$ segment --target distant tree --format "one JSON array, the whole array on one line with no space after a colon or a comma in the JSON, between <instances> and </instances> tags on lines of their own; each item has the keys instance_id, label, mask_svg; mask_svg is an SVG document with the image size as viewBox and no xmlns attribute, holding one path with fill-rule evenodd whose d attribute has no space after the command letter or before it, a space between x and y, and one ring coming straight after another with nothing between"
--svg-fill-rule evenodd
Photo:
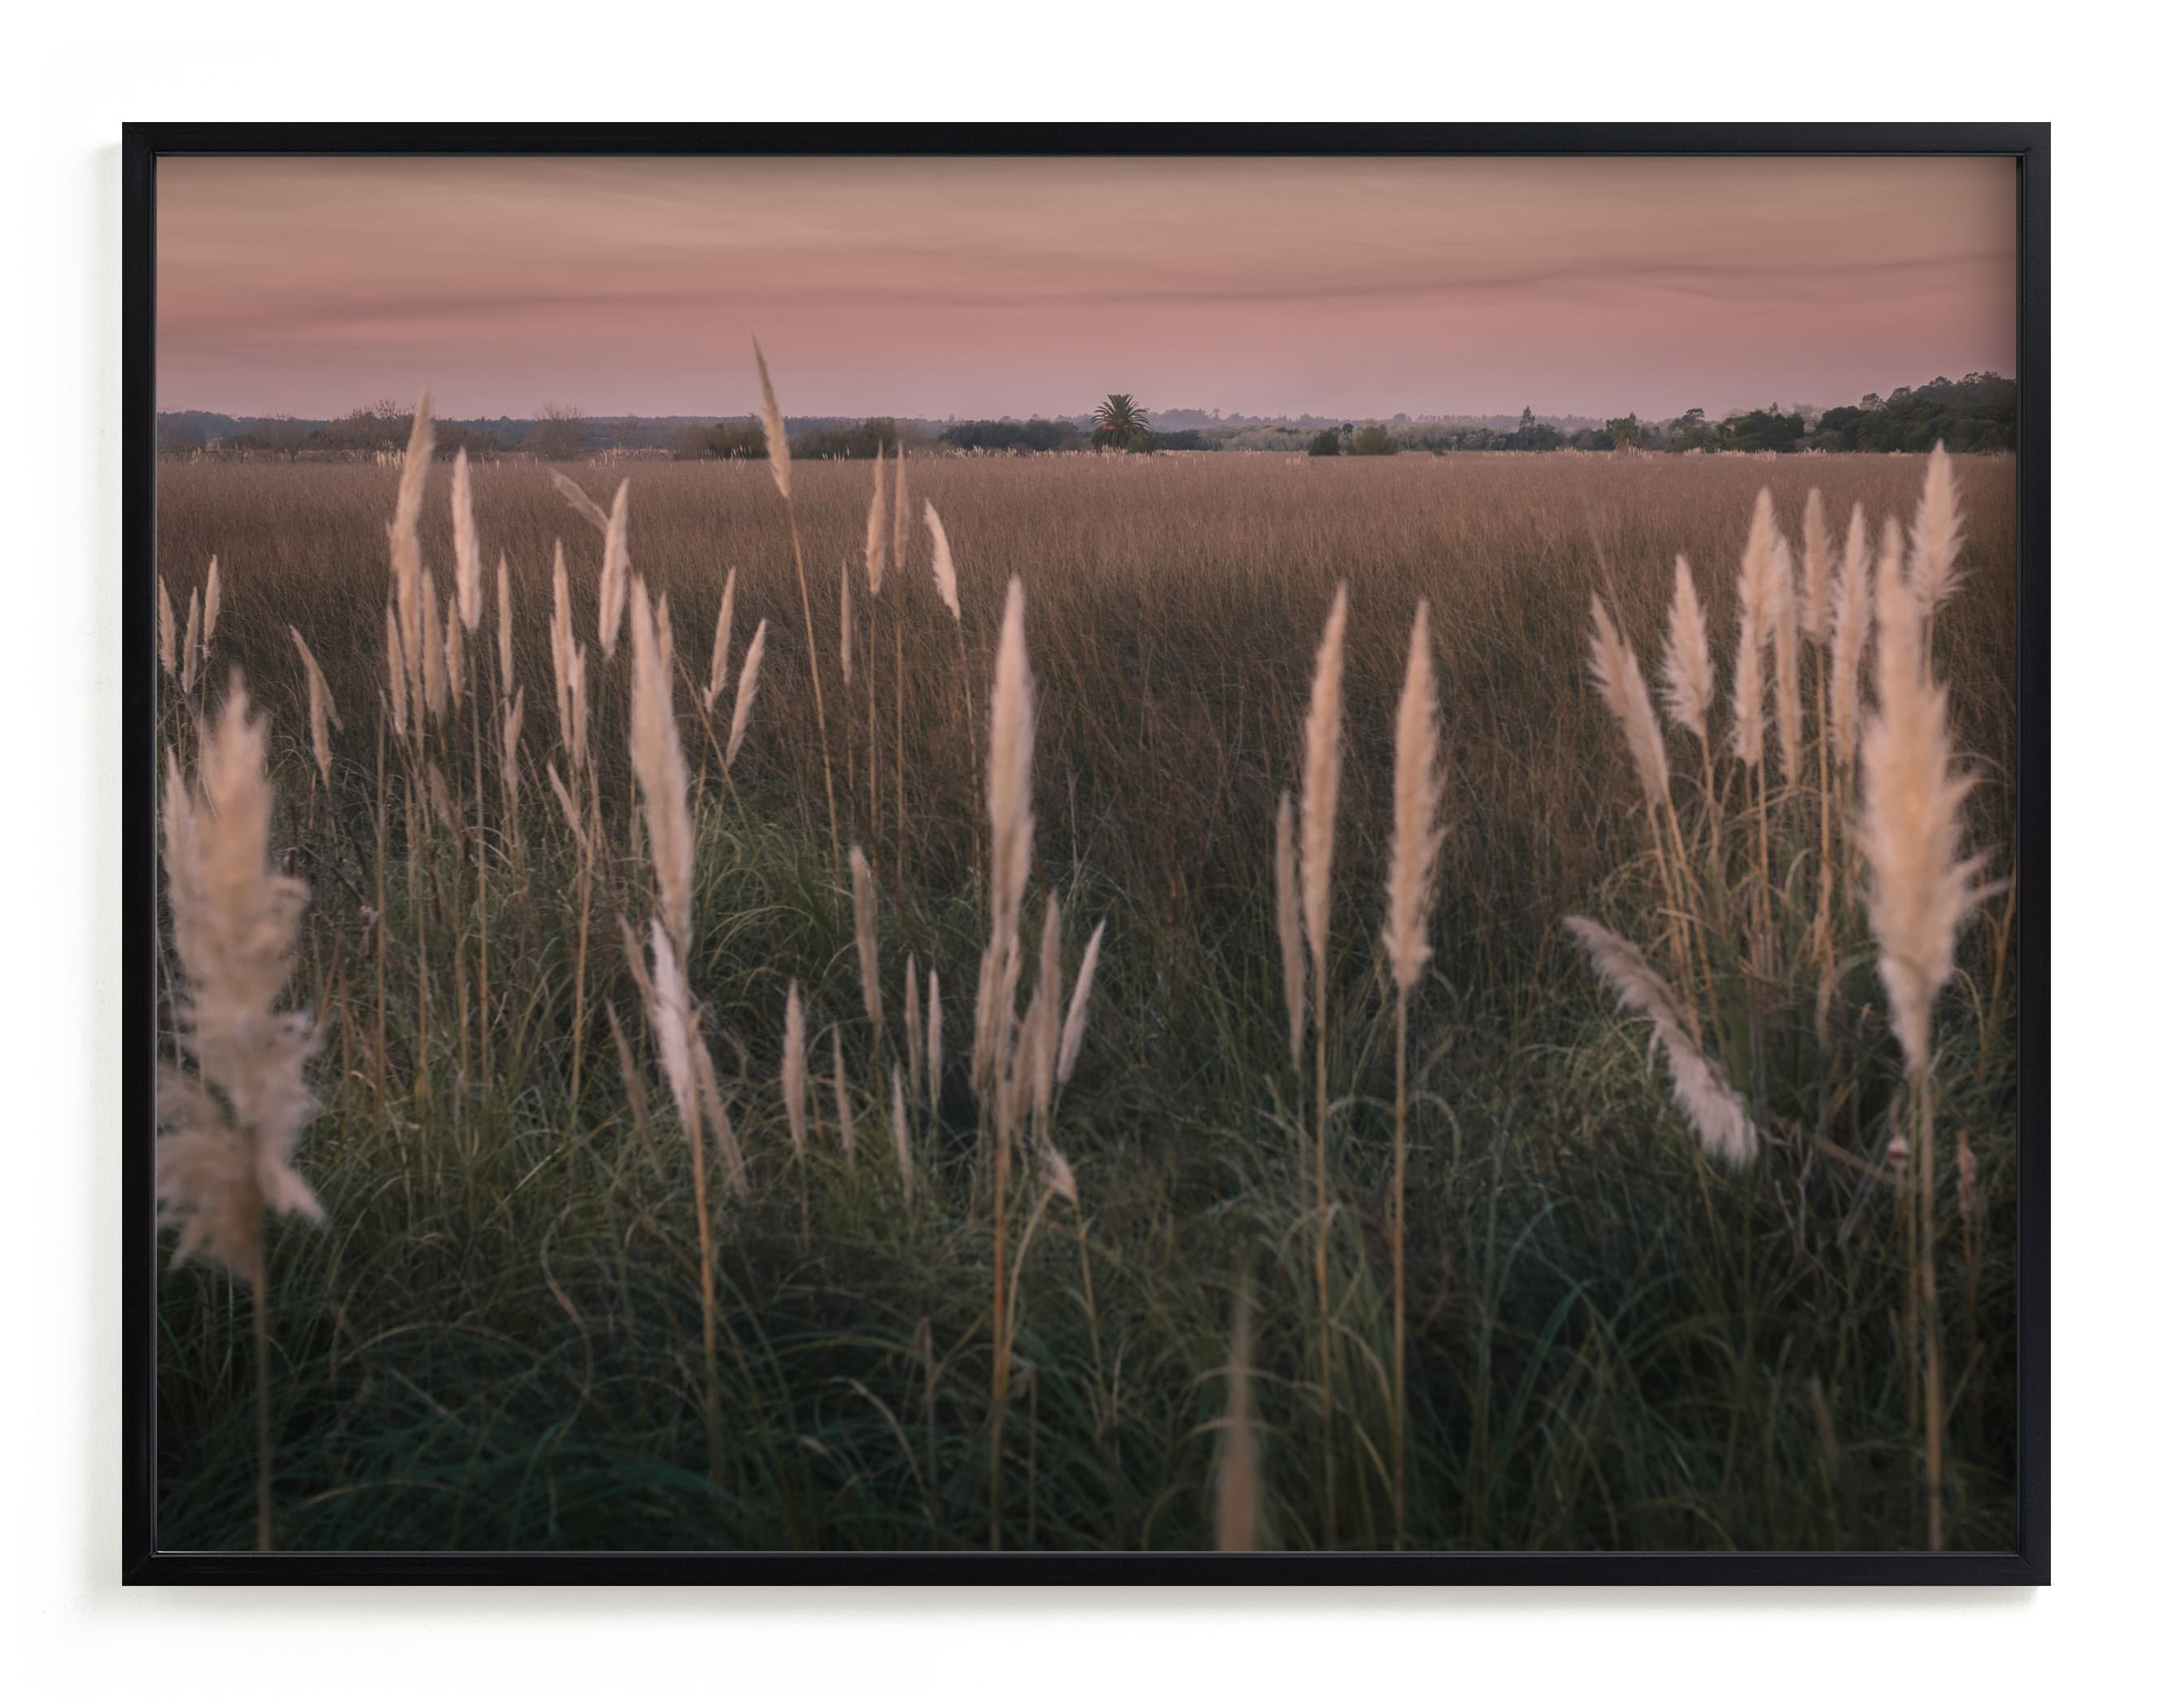
<instances>
[{"instance_id":1,"label":"distant tree","mask_svg":"<svg viewBox=\"0 0 2173 1708\"><path fill-rule=\"evenodd\" d=\"M1147 432L1147 414L1130 394L1111 394L1092 411L1093 431L1091 442L1097 450L1110 445L1130 448L1135 437Z\"/></svg>"},{"instance_id":2,"label":"distant tree","mask_svg":"<svg viewBox=\"0 0 2173 1708\"><path fill-rule=\"evenodd\" d=\"M1615 450L1628 450L1636 446L1642 436L1642 427L1633 412L1621 418L1611 418L1605 423L1604 430Z\"/></svg>"},{"instance_id":3,"label":"distant tree","mask_svg":"<svg viewBox=\"0 0 2173 1708\"><path fill-rule=\"evenodd\" d=\"M622 418L617 424L614 432L614 445L622 449L633 449L639 444L640 425L639 417L630 414Z\"/></svg>"},{"instance_id":4,"label":"distant tree","mask_svg":"<svg viewBox=\"0 0 2173 1708\"><path fill-rule=\"evenodd\" d=\"M984 420L952 423L938 435L941 442L964 450L1014 451L1046 451L1076 449L1082 435L1072 421L1036 419L1025 422Z\"/></svg>"},{"instance_id":5,"label":"distant tree","mask_svg":"<svg viewBox=\"0 0 2173 1708\"><path fill-rule=\"evenodd\" d=\"M1396 454L1399 447L1388 427L1379 423L1371 423L1356 431L1352 439L1351 454L1356 455L1385 455Z\"/></svg>"},{"instance_id":6,"label":"distant tree","mask_svg":"<svg viewBox=\"0 0 2173 1708\"><path fill-rule=\"evenodd\" d=\"M1308 455L1313 456L1335 456L1341 454L1341 438L1335 428L1325 428L1316 433L1307 445Z\"/></svg>"},{"instance_id":7,"label":"distant tree","mask_svg":"<svg viewBox=\"0 0 2173 1708\"><path fill-rule=\"evenodd\" d=\"M900 436L893 418L870 418L856 424L842 424L807 431L791 442L792 455L812 460L830 459L867 460L895 444Z\"/></svg>"},{"instance_id":8,"label":"distant tree","mask_svg":"<svg viewBox=\"0 0 2173 1708\"><path fill-rule=\"evenodd\" d=\"M548 461L566 461L581 456L585 443L585 416L578 406L547 401L538 408L535 426L527 438L527 448L537 457Z\"/></svg>"},{"instance_id":9,"label":"distant tree","mask_svg":"<svg viewBox=\"0 0 2173 1708\"><path fill-rule=\"evenodd\" d=\"M260 424L260 431L268 447L290 462L296 459L307 440L309 435L307 428L289 413L281 412L265 418Z\"/></svg>"},{"instance_id":10,"label":"distant tree","mask_svg":"<svg viewBox=\"0 0 2173 1708\"><path fill-rule=\"evenodd\" d=\"M767 456L767 439L760 420L748 418L705 428L693 427L684 434L674 456L682 460L760 460Z\"/></svg>"}]
</instances>

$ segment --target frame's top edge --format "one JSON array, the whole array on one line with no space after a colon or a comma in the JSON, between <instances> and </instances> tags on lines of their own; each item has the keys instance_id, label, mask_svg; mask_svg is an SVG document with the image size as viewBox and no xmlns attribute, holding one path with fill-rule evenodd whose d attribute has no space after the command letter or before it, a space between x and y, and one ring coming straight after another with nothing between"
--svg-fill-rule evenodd
<instances>
[{"instance_id":1,"label":"frame's top edge","mask_svg":"<svg viewBox=\"0 0 2173 1708\"><path fill-rule=\"evenodd\" d=\"M556 154L936 157L1013 154L1067 157L1380 155L1501 157L1621 156L1984 155L2022 157L2049 147L2049 122L1962 121L1445 123L1382 121L1353 123L1146 121L1114 136L1070 124L1046 122L930 123L901 126L856 123L693 123L207 122L137 121L123 124L124 147L147 155L338 154L361 155L447 154L515 157Z\"/></svg>"}]
</instances>

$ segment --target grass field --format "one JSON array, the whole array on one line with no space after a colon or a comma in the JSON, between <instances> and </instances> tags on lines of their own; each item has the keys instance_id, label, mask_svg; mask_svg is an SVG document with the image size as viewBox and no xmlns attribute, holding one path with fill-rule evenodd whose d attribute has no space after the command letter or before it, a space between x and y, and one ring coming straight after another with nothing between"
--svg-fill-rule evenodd
<instances>
[{"instance_id":1,"label":"grass field","mask_svg":"<svg viewBox=\"0 0 2173 1708\"><path fill-rule=\"evenodd\" d=\"M1944 1422L1936 1468L1945 1546L2009 1545L2015 1485L2016 890L1978 908L1961 929L1957 974L1938 997L1936 1173L1890 1160L1908 1084L1865 920L1843 779L1806 667L1802 780L1724 752L1739 559L1761 487L1793 540L1814 486L1836 538L1860 503L1875 537L1916 510L1922 457L1131 457L910 461L909 526L878 595L866 576L871 465L800 464L792 471L806 606L785 504L759 464L565 466L600 505L624 476L632 571L668 603L693 830L690 923L682 948L745 1191L709 1116L703 1180L686 1142L623 919L644 946L658 908L655 835L629 761L632 644L597 644L602 537L532 462L473 471L487 599L440 719L386 711L387 527L399 471L348 466L172 465L160 468L160 572L179 614L219 559L221 612L189 692L163 678L162 739L186 769L202 752L236 669L270 721L273 865L309 886L289 1004L323 1023L297 1161L326 1214L266 1225L263 1367L277 1545L295 1549L1199 1549L1242 1498L1264 1546L1421 1549L1900 1548L1922 1545L1932 1472L1924 1409ZM988 940L991 666L1009 579L1023 594L1035 699L1022 996L1033 994L1045 900L1059 904L1066 995L1090 935L1106 921L1076 1074L1050 1096L1030 1150L997 1139L973 1047L977 970ZM158 1390L160 1545L246 1547L257 1533L257 1355L247 1281L208 1264L172 1268L162 1282ZM1959 459L1964 573L1931 648L1960 762L1976 779L1965 824L1995 879L2013 877L2015 637L2012 461ZM1674 906L1621 729L1587 676L1591 598L1601 592L1656 677L1679 552L1710 615L1723 703L1714 710L1715 810L1704 811L1696 743L1670 726L1670 810L1712 882ZM1298 789L1314 655L1338 582L1349 584L1340 802L1318 1071L1313 1041L1294 1068L1277 935L1276 802ZM1394 1241L1397 1003L1382 941L1394 739L1412 611L1422 595L1441 684L1443 842L1410 1011L1405 1229ZM1690 936L1732 958L1701 988L1712 1046L1763 1135L1739 1172L1701 1152L1651 1055L1650 1027L1618 1011L1562 924L1588 914L1654 953ZM553 543L563 541L574 637L586 648L586 759L561 737L551 637ZM456 585L448 467L432 468L419 527L423 558L445 601ZM515 682L525 707L509 794L494 579L508 563ZM781 1069L790 986L806 1006L805 1158L796 1156ZM946 1072L929 1084L925 1015L909 1045L907 967L941 974ZM865 991L847 847L864 849L882 1015ZM758 622L767 647L741 751L725 762L740 661ZM1944 1382L1926 1397L1917 1258L1935 1272ZM718 598L736 568L728 682L704 714ZM305 640L344 726L312 757ZM930 575L931 500L956 556L955 623ZM1401 1258L1406 1376L1399 1408L1392 1276ZM842 679L838 581L850 581L853 677Z\"/></svg>"}]
</instances>

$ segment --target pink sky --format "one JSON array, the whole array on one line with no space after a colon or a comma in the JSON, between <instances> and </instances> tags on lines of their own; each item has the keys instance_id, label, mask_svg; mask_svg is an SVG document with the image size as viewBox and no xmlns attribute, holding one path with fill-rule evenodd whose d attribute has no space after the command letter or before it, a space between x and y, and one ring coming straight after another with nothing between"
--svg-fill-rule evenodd
<instances>
[{"instance_id":1,"label":"pink sky","mask_svg":"<svg viewBox=\"0 0 2173 1708\"><path fill-rule=\"evenodd\" d=\"M737 415L755 405L749 337L762 338L787 413L968 416L1079 412L1113 389L1155 407L1345 416L1514 412L1650 416L1798 401L1829 404L1979 369L2014 372L2013 166L2004 160L357 159L166 159L159 168L159 407L321 416L430 387L446 417L527 416L547 399L597 413Z\"/></svg>"}]
</instances>

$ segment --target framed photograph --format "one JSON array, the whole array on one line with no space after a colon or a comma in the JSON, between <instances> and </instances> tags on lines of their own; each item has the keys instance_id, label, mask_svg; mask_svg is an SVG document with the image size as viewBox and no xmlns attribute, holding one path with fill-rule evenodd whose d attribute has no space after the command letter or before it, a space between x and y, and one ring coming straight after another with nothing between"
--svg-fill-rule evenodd
<instances>
[{"instance_id":1,"label":"framed photograph","mask_svg":"<svg viewBox=\"0 0 2173 1708\"><path fill-rule=\"evenodd\" d=\"M126 819L126 1573L131 1581L2040 1583L2048 1581L2046 946L2048 128L2041 125L1021 127L138 126L125 135Z\"/></svg>"}]
</instances>

